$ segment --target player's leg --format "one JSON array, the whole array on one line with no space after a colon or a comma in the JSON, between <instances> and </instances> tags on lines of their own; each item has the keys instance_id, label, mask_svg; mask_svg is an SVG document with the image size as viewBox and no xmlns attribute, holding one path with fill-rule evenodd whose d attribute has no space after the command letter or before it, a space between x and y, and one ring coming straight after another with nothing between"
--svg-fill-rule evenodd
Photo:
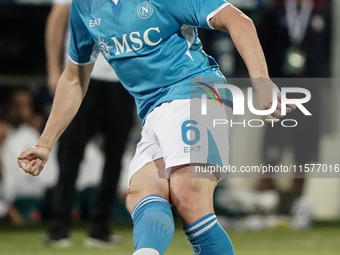
<instances>
[{"instance_id":1,"label":"player's leg","mask_svg":"<svg viewBox=\"0 0 340 255\"><path fill-rule=\"evenodd\" d=\"M217 222L213 209L213 194L217 181L213 174L206 178L190 178L190 169L188 164L193 163L201 165L205 164L218 165L228 165L229 145L229 130L227 126L213 126L213 119L228 119L232 116L230 108L222 107L213 109L208 116L200 115L201 103L200 99L194 99L192 100L176 100L163 104L155 110L149 119L153 123L157 123L152 128L161 149L164 160L166 164L166 174L170 174L170 195L172 203L174 204L183 220L185 225L184 229L193 248L196 254L207 255L233 255L233 249L229 238L221 227ZM211 99L207 104L214 105ZM200 172L198 177L202 177Z\"/></svg>"},{"instance_id":2,"label":"player's leg","mask_svg":"<svg viewBox=\"0 0 340 255\"><path fill-rule=\"evenodd\" d=\"M134 102L132 97L123 87L119 82L109 82L96 80L93 85L95 92L96 100L96 104L102 114L101 116L102 130L104 137L104 145L103 147L105 158L101 181L96 192L96 196L90 212L90 220L89 238L83 243L87 246L99 246L103 245L114 244L118 241L117 237L112 235L109 222L111 218L111 214L112 204L116 197L117 188L121 170L121 161L125 146L133 121Z\"/></svg>"},{"instance_id":3,"label":"player's leg","mask_svg":"<svg viewBox=\"0 0 340 255\"><path fill-rule=\"evenodd\" d=\"M282 155L284 148L287 144L287 140L290 140L288 135L292 132L280 125L276 125L272 126L267 125L264 136L264 140L262 150L262 156L263 164L266 165L276 166L281 160ZM261 191L276 190L276 185L274 177L272 173L266 173L262 176L265 177L260 179L257 185L257 190Z\"/></svg>"},{"instance_id":4,"label":"player's leg","mask_svg":"<svg viewBox=\"0 0 340 255\"><path fill-rule=\"evenodd\" d=\"M78 174L80 162L83 158L85 146L89 137L89 125L91 125L90 110L93 106L93 98L91 86L90 87L77 114L63 134L60 138L58 146L58 152L59 176L54 192L52 202L52 217L51 224L48 231L48 235L45 241L57 245L57 242L68 238L70 229L71 222L70 213L72 208L75 189L75 185Z\"/></svg>"},{"instance_id":5,"label":"player's leg","mask_svg":"<svg viewBox=\"0 0 340 255\"><path fill-rule=\"evenodd\" d=\"M233 255L234 252L232 244L228 236L218 222L215 215L213 207L213 193L218 179L212 178L190 178L190 165L183 165L185 166L172 167L172 171L170 179L170 193L171 199L179 214L183 222L184 226L183 230L187 236L190 243L195 254L206 255Z\"/></svg>"},{"instance_id":6,"label":"player's leg","mask_svg":"<svg viewBox=\"0 0 340 255\"><path fill-rule=\"evenodd\" d=\"M126 206L132 217L134 226L133 231L133 238L135 246L135 250L134 255L160 255L164 253L168 246L174 234L174 223L170 205L169 202L169 182L164 175L164 163L162 158L145 165L131 177L129 191L126 201Z\"/></svg>"}]
</instances>

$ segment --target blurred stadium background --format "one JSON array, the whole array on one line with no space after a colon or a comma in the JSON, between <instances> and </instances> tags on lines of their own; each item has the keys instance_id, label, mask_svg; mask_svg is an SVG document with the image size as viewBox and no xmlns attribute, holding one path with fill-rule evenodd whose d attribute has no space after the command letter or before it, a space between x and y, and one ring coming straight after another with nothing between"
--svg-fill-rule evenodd
<instances>
[{"instance_id":1,"label":"blurred stadium background","mask_svg":"<svg viewBox=\"0 0 340 255\"><path fill-rule=\"evenodd\" d=\"M46 85L46 68L44 38L46 20L51 7L51 0L0 0L0 255L43 254L131 254L133 249L131 220L124 206L124 198L126 194L126 171L139 136L140 124L137 119L124 155L122 174L116 202L112 207L115 233L122 237L122 243L113 248L103 249L85 249L81 243L86 234L86 222L91 195L99 181L103 158L101 149L102 137L95 136L88 145L77 184L77 192L72 212L74 227L71 236L74 245L70 248L61 250L46 246L42 243L50 216L50 203L58 171L54 150L49 163L39 178L32 178L23 174L16 164L15 158L20 151L36 142L48 116L52 100ZM236 166L270 163L288 165L298 163L340 164L340 106L338 100L340 96L339 78L340 66L340 0L314 0L316 11L311 15L308 35L302 46L307 56L306 70L301 73L285 73L274 69L275 64L281 65L287 49L283 49L287 35L280 27L285 21L275 9L283 6L284 0L229 0L254 20L267 56L270 70L274 77L307 77L332 79L333 83L320 84L312 98L312 105L318 112L312 119L319 124L305 127L306 132L312 130L310 139L303 140L301 135L293 138L288 134L279 134L286 143L271 144L270 135L266 129L236 128L232 136L230 162ZM216 189L215 204L219 219L234 243L236 254L267 255L272 254L311 255L318 254L333 255L340 253L340 172L338 178L312 178L307 174L294 180L294 174L288 178L277 178L273 181L258 178L242 178L224 179ZM228 35L215 31L199 30L205 51L217 59L226 77L247 77L247 72ZM177 229L173 240L166 254L193 254L177 220ZM298 144L297 150L307 150L311 153L301 159L292 148Z\"/></svg>"}]
</instances>

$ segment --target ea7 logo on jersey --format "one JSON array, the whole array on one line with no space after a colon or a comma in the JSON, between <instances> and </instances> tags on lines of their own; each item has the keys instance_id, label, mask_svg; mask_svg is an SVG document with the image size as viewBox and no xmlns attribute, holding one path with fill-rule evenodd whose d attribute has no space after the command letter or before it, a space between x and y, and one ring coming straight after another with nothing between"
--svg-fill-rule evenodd
<instances>
[{"instance_id":1,"label":"ea7 logo on jersey","mask_svg":"<svg viewBox=\"0 0 340 255\"><path fill-rule=\"evenodd\" d=\"M160 29L158 27L154 27L148 29L142 34L138 31L131 32L129 35L124 33L120 41L115 37L110 38L112 39L114 43L116 48L116 52L115 55L118 55L123 54L129 52L141 50L145 44L149 46L155 46L162 42L162 38L156 35L160 33Z\"/></svg>"},{"instance_id":2,"label":"ea7 logo on jersey","mask_svg":"<svg viewBox=\"0 0 340 255\"><path fill-rule=\"evenodd\" d=\"M140 18L145 19L150 17L153 13L153 9L152 5L148 2L144 2L142 3L138 6L137 13Z\"/></svg>"},{"instance_id":3,"label":"ea7 logo on jersey","mask_svg":"<svg viewBox=\"0 0 340 255\"><path fill-rule=\"evenodd\" d=\"M89 27L100 26L101 22L101 18L97 18L99 19L91 20L89 22Z\"/></svg>"}]
</instances>

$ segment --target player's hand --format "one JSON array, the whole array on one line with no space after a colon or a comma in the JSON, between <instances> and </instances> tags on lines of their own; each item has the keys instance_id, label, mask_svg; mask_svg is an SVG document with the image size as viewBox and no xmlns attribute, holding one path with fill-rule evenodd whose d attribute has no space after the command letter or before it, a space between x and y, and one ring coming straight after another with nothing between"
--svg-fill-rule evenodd
<instances>
[{"instance_id":1,"label":"player's hand","mask_svg":"<svg viewBox=\"0 0 340 255\"><path fill-rule=\"evenodd\" d=\"M50 150L44 147L36 146L38 147L32 146L21 153L17 158L17 162L20 168L22 168L25 172L30 174L33 176L38 176L44 167L49 157Z\"/></svg>"},{"instance_id":2,"label":"player's hand","mask_svg":"<svg viewBox=\"0 0 340 255\"><path fill-rule=\"evenodd\" d=\"M273 104L273 88L276 88L278 92L277 93L277 106L275 110L272 114L268 115L265 116L265 119L273 120L277 120L282 117L281 112L281 93L277 86L268 78L264 79L255 79L252 81L255 89L256 90L258 106L259 110L270 110ZM286 108L286 112L289 113L297 108L294 104L288 104Z\"/></svg>"}]
</instances>

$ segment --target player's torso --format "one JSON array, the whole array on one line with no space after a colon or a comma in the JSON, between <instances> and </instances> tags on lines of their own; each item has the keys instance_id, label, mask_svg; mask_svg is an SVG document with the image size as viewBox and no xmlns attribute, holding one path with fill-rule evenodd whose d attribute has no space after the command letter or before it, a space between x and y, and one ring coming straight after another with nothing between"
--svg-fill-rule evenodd
<instances>
[{"instance_id":1,"label":"player's torso","mask_svg":"<svg viewBox=\"0 0 340 255\"><path fill-rule=\"evenodd\" d=\"M114 60L130 57L152 54L159 47L155 47L166 40L178 31L180 27L174 18L173 18L162 4L161 0L152 1L136 0L88 0L79 4L80 8L81 16L90 33L104 55L107 59Z\"/></svg>"},{"instance_id":2,"label":"player's torso","mask_svg":"<svg viewBox=\"0 0 340 255\"><path fill-rule=\"evenodd\" d=\"M135 97L138 108L142 116L160 101L172 100L178 98L186 98L190 97L189 87L191 78L207 71L211 72L210 77L215 75L206 55L201 49L201 43L197 36L197 30L193 27L181 24L173 17L164 4L164 0L74 0L83 23L87 26L89 33L115 71L125 88Z\"/></svg>"}]
</instances>

